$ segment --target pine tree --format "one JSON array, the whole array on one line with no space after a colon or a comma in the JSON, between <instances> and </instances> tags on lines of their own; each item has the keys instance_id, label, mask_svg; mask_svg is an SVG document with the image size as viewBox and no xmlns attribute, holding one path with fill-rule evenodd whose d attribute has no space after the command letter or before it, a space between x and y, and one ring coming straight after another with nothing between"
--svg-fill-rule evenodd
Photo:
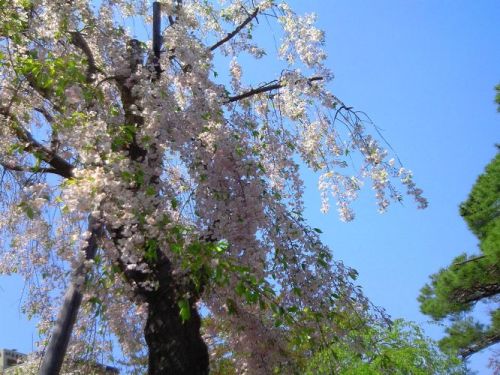
<instances>
[{"instance_id":1,"label":"pine tree","mask_svg":"<svg viewBox=\"0 0 500 375\"><path fill-rule=\"evenodd\" d=\"M439 321L450 318L451 324L446 330L446 337L440 341L441 348L456 350L465 358L500 341L500 310L494 305L500 293L500 152L496 156L487 166L484 173L478 178L467 200L460 205L460 215L464 218L470 229L479 239L480 254L470 256L463 254L454 259L451 265L431 276L431 282L422 289L419 298L422 312ZM491 307L491 324L485 324L475 321L471 313L475 305L480 302L490 303Z\"/></svg>"}]
</instances>

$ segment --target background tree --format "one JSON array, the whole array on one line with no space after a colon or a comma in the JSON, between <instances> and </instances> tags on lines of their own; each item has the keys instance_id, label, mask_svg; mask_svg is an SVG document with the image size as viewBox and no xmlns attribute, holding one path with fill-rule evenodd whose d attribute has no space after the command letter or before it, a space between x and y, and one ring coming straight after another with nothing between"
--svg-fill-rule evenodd
<instances>
[{"instance_id":1,"label":"background tree","mask_svg":"<svg viewBox=\"0 0 500 375\"><path fill-rule=\"evenodd\" d=\"M419 297L422 312L437 320L449 318L452 322L451 326L446 329L447 336L439 342L442 349L456 349L465 358L500 341L500 311L497 304L500 291L500 152L496 156L486 168L484 174L479 176L467 200L460 205L460 214L464 219L473 233L478 237L481 254L470 256L463 254L453 260L452 264L448 267L431 276L431 282L423 288ZM475 321L470 313L473 308L478 302L491 303L491 321L489 325Z\"/></svg>"},{"instance_id":2,"label":"background tree","mask_svg":"<svg viewBox=\"0 0 500 375\"><path fill-rule=\"evenodd\" d=\"M364 348L362 356L353 351L345 341L335 341L313 355L308 361L304 373L308 375L327 375L332 374L347 375L370 374L384 374L391 375L416 374L452 375L467 374L463 363L453 354L441 352L435 343L427 338L417 325L400 320L396 320L388 326L372 325L351 331L350 338Z\"/></svg>"},{"instance_id":3,"label":"background tree","mask_svg":"<svg viewBox=\"0 0 500 375\"><path fill-rule=\"evenodd\" d=\"M338 313L335 319L335 327L325 326L319 328L325 340L318 346L308 341L297 340L297 330L290 329L290 351L294 366L283 373L297 375L306 374L310 375L387 374L458 375L467 373L464 363L456 355L453 351L443 352L439 349L436 343L425 336L420 328L415 324L398 319L392 322L369 322L349 314ZM221 342L214 352L211 365L212 373L216 375L225 375L238 374L232 359L234 354L230 347ZM339 328L343 333L339 339Z\"/></svg>"},{"instance_id":4,"label":"background tree","mask_svg":"<svg viewBox=\"0 0 500 375\"><path fill-rule=\"evenodd\" d=\"M348 334L335 319L340 314L369 323L388 324L385 315L371 305L354 283L356 272L334 259L319 239L318 229L308 227L303 218L302 186L297 159L319 172L324 212L329 209L329 196L334 196L342 220L354 218L350 206L364 180L372 182L380 211L401 198L394 181L400 181L422 208L427 205L409 172L396 163L367 130L368 118L344 104L326 88L332 74L324 67L323 33L314 27L314 16L297 16L287 4L270 0L218 2L162 1L166 27L161 30L163 42L151 45L146 33L133 35L129 28L150 30L151 6L143 1L0 0L0 115L0 164L2 168L0 200L2 239L0 269L3 274L18 273L26 279L29 291L24 308L28 315L40 317L40 332L48 339L60 304L62 290L76 288L82 304L68 354L79 359L112 354L113 337L117 338L129 370L154 374L206 374L209 367L209 356L221 343L231 346L237 371L258 374L295 368L289 333L293 328L296 345L310 345L310 353L333 337L348 342ZM276 53L281 72L254 86L244 82L241 63L267 56L259 43L258 20L265 19L279 28L280 46ZM219 74L214 65L215 57L228 64L228 74ZM348 165L360 166L354 175L348 174ZM209 318L201 331L201 312Z\"/></svg>"}]
</instances>

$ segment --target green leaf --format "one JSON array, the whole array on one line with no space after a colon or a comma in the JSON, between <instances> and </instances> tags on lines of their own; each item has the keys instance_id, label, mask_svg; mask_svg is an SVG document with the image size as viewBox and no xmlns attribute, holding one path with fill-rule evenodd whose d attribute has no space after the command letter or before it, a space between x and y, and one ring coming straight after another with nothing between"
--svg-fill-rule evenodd
<instances>
[{"instance_id":1,"label":"green leaf","mask_svg":"<svg viewBox=\"0 0 500 375\"><path fill-rule=\"evenodd\" d=\"M175 253L178 254L180 254L182 251L182 247L181 245L176 243L172 243L171 245L170 243L170 250Z\"/></svg>"},{"instance_id":2,"label":"green leaf","mask_svg":"<svg viewBox=\"0 0 500 375\"><path fill-rule=\"evenodd\" d=\"M247 289L243 283L241 282L239 282L236 287L235 290L237 294L237 295L241 296L246 293Z\"/></svg>"},{"instance_id":3,"label":"green leaf","mask_svg":"<svg viewBox=\"0 0 500 375\"><path fill-rule=\"evenodd\" d=\"M144 255L145 260L149 262L153 262L157 260L158 258L157 249L158 251L158 244L157 240L153 239L148 239L146 243L146 248L145 257Z\"/></svg>"},{"instance_id":4,"label":"green leaf","mask_svg":"<svg viewBox=\"0 0 500 375\"><path fill-rule=\"evenodd\" d=\"M228 311L229 314L233 314L237 312L237 307L236 303L233 299L229 298L226 301L226 303Z\"/></svg>"},{"instance_id":5,"label":"green leaf","mask_svg":"<svg viewBox=\"0 0 500 375\"><path fill-rule=\"evenodd\" d=\"M188 320L190 319L191 315L190 309L189 302L187 298L184 298L178 301L179 313L179 314L183 323Z\"/></svg>"},{"instance_id":6,"label":"green leaf","mask_svg":"<svg viewBox=\"0 0 500 375\"><path fill-rule=\"evenodd\" d=\"M171 198L171 205L173 210L176 210L177 209L179 205L179 201L177 199L173 198L172 200Z\"/></svg>"},{"instance_id":7,"label":"green leaf","mask_svg":"<svg viewBox=\"0 0 500 375\"><path fill-rule=\"evenodd\" d=\"M152 196L156 195L156 191L154 187L152 186L148 186L146 189L146 195L151 196Z\"/></svg>"}]
</instances>

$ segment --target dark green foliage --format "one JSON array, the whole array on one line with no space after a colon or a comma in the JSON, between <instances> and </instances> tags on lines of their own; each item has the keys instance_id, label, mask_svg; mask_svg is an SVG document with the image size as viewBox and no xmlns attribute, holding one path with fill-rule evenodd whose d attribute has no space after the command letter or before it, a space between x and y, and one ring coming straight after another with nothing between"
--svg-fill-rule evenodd
<instances>
[{"instance_id":1,"label":"dark green foliage","mask_svg":"<svg viewBox=\"0 0 500 375\"><path fill-rule=\"evenodd\" d=\"M460 214L467 223L471 230L479 239L480 254L472 256L462 255L454 259L450 266L431 276L431 283L424 286L419 297L421 305L421 311L436 320L451 319L452 323L446 331L447 336L439 343L442 348L458 350L463 357L467 357L483 349L500 341L500 310L493 308L491 314L491 323L487 325L474 321L470 314L471 310L477 302L493 302L500 294L500 152L486 168L485 173L478 178L467 200L460 207Z\"/></svg>"}]
</instances>

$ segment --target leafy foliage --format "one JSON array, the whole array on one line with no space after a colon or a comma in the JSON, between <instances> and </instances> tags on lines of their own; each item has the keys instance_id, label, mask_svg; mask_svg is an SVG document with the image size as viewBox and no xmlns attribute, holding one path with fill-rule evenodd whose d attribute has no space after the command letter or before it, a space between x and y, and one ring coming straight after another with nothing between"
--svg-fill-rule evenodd
<instances>
[{"instance_id":1,"label":"leafy foliage","mask_svg":"<svg viewBox=\"0 0 500 375\"><path fill-rule=\"evenodd\" d=\"M341 341L334 342L314 355L308 363L305 374L310 375L332 374L347 375L356 375L360 374L369 375L388 374L402 375L406 374L423 375L453 375L466 374L465 369L461 361L455 355L442 353L432 341L426 338L421 330L417 325L401 320L397 320L388 326L371 326L359 331L354 331L352 335L365 350L361 355L354 352Z\"/></svg>"}]
</instances>

